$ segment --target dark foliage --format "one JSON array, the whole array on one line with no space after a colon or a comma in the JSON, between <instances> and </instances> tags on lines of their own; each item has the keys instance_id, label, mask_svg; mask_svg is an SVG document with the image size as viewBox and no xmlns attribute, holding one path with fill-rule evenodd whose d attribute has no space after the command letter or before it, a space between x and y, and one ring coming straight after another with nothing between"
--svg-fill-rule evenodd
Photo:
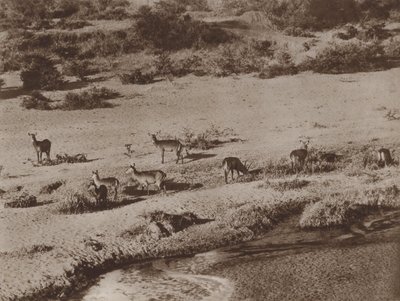
<instances>
[{"instance_id":1,"label":"dark foliage","mask_svg":"<svg viewBox=\"0 0 400 301\"><path fill-rule=\"evenodd\" d=\"M139 69L135 69L129 73L119 74L118 76L123 84L148 84L153 82L154 76L152 73L144 73Z\"/></svg>"},{"instance_id":2,"label":"dark foliage","mask_svg":"<svg viewBox=\"0 0 400 301\"><path fill-rule=\"evenodd\" d=\"M61 74L56 68L54 63L51 59L44 55L37 53L33 53L24 56L22 62L22 70L20 76L23 83L23 88L30 90L35 89L54 90L60 87L63 83L63 79Z\"/></svg>"},{"instance_id":3,"label":"dark foliage","mask_svg":"<svg viewBox=\"0 0 400 301\"><path fill-rule=\"evenodd\" d=\"M47 110L51 110L52 108L50 105L51 100L46 97L43 95L38 91L33 91L30 96L25 96L22 101L21 106L27 109Z\"/></svg>"},{"instance_id":4,"label":"dark foliage","mask_svg":"<svg viewBox=\"0 0 400 301\"><path fill-rule=\"evenodd\" d=\"M86 110L98 108L108 108L113 106L109 103L104 100L112 99L116 97L120 94L112 90L103 87L99 88L94 87L88 90L77 93L73 92L69 92L66 96L64 101L62 105L57 108L64 110Z\"/></svg>"}]
</instances>

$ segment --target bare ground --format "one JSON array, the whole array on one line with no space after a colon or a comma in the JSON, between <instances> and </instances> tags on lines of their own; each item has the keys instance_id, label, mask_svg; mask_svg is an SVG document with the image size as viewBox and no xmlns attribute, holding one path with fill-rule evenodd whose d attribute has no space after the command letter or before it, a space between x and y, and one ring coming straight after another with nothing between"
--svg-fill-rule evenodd
<instances>
[{"instance_id":1,"label":"bare ground","mask_svg":"<svg viewBox=\"0 0 400 301\"><path fill-rule=\"evenodd\" d=\"M288 199L308 198L326 189L334 191L380 187L396 184L399 178L398 168L394 167L376 171L380 181L370 184L368 175L350 176L340 172L306 177L314 184L303 191L278 192L271 189L260 189L260 182L224 185L220 163L225 156L234 156L253 161L256 167L264 167L267 161L287 157L291 150L297 147L299 136L310 136L313 146L323 146L329 149L340 149L347 146L391 147L398 148L400 123L385 119L385 110L399 107L400 92L397 81L400 75L400 68L387 71L346 75L317 75L305 73L290 77L262 80L249 76L218 78L187 76L171 83L164 81L145 86L122 86L114 77L100 84L120 91L122 97L113 101L115 108L86 111L38 111L21 109L18 97L20 84L14 74L9 74L5 91L1 91L0 150L2 157L1 189L8 191L21 184L27 192L37 195L41 187L57 180L66 180L66 185L52 195L38 197L58 203L68 189L82 189L90 179L91 170L99 169L100 176L117 176L124 185L130 185L128 177L124 174L130 160L124 155L126 143L133 143L133 159L139 169L163 169L170 179L179 184L167 196L153 195L149 197L127 195L120 197L128 200L127 205L112 210L78 215L54 215L54 204L22 209L0 208L0 233L1 299L7 300L29 298L33 299L46 294L64 295L70 287L86 284L84 280L120 264L151 257L191 253L254 238L257 234L244 227L221 226L220 218L230 209L250 202L268 204ZM188 158L184 165L175 165L173 154L167 153L167 163L161 166L159 153L155 149L148 134L161 130L165 134L180 136L184 127L192 128L197 132L207 129L212 124L234 130L243 142L227 143L206 151L194 150L196 160ZM202 218L216 221L191 227L170 237L159 240L137 234L144 221L142 215L155 210L171 213L193 212ZM52 153L86 153L91 162L34 168L28 159L35 159L35 154L28 135L28 131L38 131L38 139L48 138L53 142ZM56 99L64 92L51 92ZM198 188L188 191L186 183ZM375 273L371 265L367 273Z\"/></svg>"}]
</instances>

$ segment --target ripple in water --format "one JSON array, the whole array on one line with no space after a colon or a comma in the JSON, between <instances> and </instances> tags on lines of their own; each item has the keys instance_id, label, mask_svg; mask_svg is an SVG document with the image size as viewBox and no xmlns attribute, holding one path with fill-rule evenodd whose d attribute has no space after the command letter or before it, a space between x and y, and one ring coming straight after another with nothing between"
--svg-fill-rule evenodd
<instances>
[{"instance_id":1,"label":"ripple in water","mask_svg":"<svg viewBox=\"0 0 400 301\"><path fill-rule=\"evenodd\" d=\"M185 301L189 300L218 301L228 300L234 290L229 281L223 278L212 276L187 274L179 271L179 268L173 270L162 261L155 261L126 269L118 270L111 272L101 277L97 284L84 293L84 296L78 297L70 300L99 301L107 300L124 301L132 300L143 301L151 301L155 300L166 301Z\"/></svg>"}]
</instances>

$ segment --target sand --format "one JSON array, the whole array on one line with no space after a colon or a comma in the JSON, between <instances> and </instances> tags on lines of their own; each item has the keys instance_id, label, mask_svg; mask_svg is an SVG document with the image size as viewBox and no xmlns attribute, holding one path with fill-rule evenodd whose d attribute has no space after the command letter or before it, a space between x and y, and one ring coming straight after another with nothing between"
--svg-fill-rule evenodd
<instances>
[{"instance_id":1,"label":"sand","mask_svg":"<svg viewBox=\"0 0 400 301\"><path fill-rule=\"evenodd\" d=\"M48 294L62 296L85 284L84 280L117 266L146 258L195 252L254 238L255 234L244 229L222 228L217 221L192 227L167 239L138 241L136 236L123 235L144 225L143 214L156 210L172 213L193 212L202 218L217 219L229 209L244 203L277 199L282 194L257 188L259 182L225 185L220 165L225 156L234 156L253 161L256 167L262 167L270 160L277 160L299 146L298 139L303 136L311 137L312 144L332 148L369 144L398 146L400 122L385 119L385 109L397 108L400 94L397 81L400 72L398 68L387 71L346 75L315 75L307 72L294 76L263 80L248 76L217 78L188 76L171 82L164 81L145 86L122 85L113 77L100 84L118 90L123 97L113 100L115 108L86 111L38 111L21 109L18 95L22 93L16 74L7 74L5 91L1 91L0 146L2 171L0 188L7 191L20 184L30 193L37 195L41 187L57 180L67 181L64 187L53 195L39 197L57 202L62 192L71 189L83 189L90 179L91 171L98 169L101 176L117 176L124 186L130 184L125 172L131 160L124 155L126 143L133 143L133 160L139 169L162 169L176 183L201 184L201 188L188 191L171 191L165 196L156 194L149 197L134 198L125 206L116 209L78 215L59 215L53 213L55 204L23 209L0 208L0 251L1 283L0 300L35 299ZM166 153L167 164L162 165L160 155L155 149L148 134L160 131L162 135L181 136L184 127L189 127L198 132L209 128L211 124L224 128L231 128L244 142L227 143L207 151L196 151L198 160L187 160L184 165L176 165L173 154ZM65 152L69 154L84 153L93 161L82 164L67 164L45 167L33 167L29 160L36 157L27 132L38 132L38 139L48 138L53 142L52 155ZM327 275L318 272L318 266L330 266L329 262L345 255L329 252L297 258L292 263L294 268L313 260L316 280ZM361 254L358 264L380 251L390 260L392 244L355 250L343 264L343 268L349 267L354 259ZM347 187L362 187L365 179L331 174L309 178L314 182L335 181ZM288 263L278 260L268 264L268 272L277 271L280 280L293 273L282 268ZM379 171L382 182L386 184L396 183L399 173L395 167ZM365 265L366 283L372 283L382 274L375 265ZM365 282L352 282L348 290L362 290ZM309 291L301 289L292 295L300 298ZM278 282L274 291L280 291L285 282ZM63 92L51 92L57 99ZM385 262L381 272L391 262ZM368 290L362 293L368 299Z\"/></svg>"}]
</instances>

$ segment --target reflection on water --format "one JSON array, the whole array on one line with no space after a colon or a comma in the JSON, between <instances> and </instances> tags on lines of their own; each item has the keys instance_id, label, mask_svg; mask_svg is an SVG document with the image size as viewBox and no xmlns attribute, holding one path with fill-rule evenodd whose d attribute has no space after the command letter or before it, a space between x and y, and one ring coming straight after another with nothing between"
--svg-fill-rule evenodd
<instances>
[{"instance_id":1,"label":"reflection on water","mask_svg":"<svg viewBox=\"0 0 400 301\"><path fill-rule=\"evenodd\" d=\"M297 219L289 220L270 232L262 239L216 250L189 257L157 260L131 266L125 269L120 269L103 275L93 287L69 299L74 301L81 300L93 301L106 300L115 300L119 301L132 300L174 300L178 301L189 300L219 301L228 300L233 292L233 287L229 280L223 278L207 275L207 273L212 274L212 267L218 264L231 263L250 258L262 258L287 255L310 251L320 248L354 245L386 240L391 241L400 237L400 211L385 214L351 226L347 229L337 229L313 231L302 231L296 227Z\"/></svg>"}]
</instances>

